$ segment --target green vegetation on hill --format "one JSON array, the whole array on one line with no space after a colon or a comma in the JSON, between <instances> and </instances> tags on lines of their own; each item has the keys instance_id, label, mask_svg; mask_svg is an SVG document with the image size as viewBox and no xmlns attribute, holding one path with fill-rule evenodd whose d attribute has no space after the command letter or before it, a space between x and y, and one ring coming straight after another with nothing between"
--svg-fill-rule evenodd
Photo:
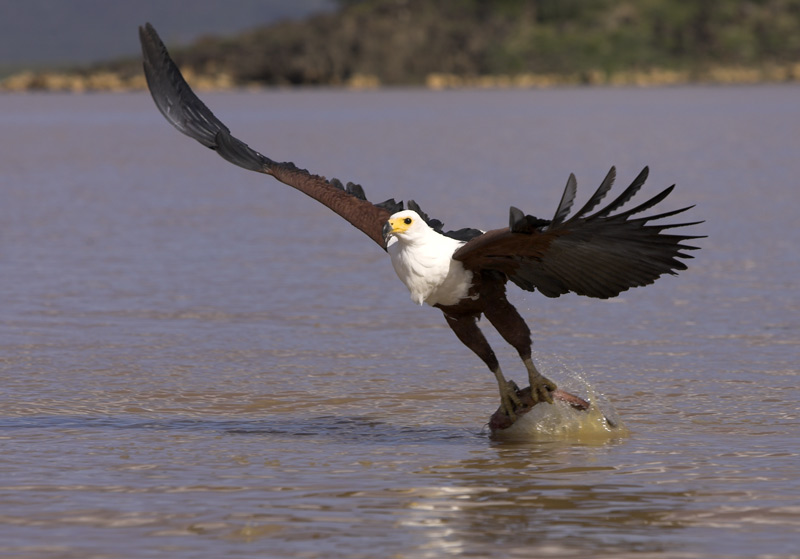
<instances>
[{"instance_id":1,"label":"green vegetation on hill","mask_svg":"<svg viewBox=\"0 0 800 559\"><path fill-rule=\"evenodd\" d=\"M185 48L172 49L175 60L193 76L206 77L206 85L427 85L440 88L452 85L547 85L551 83L682 83L694 81L777 81L800 80L800 0L341 0L338 12L317 15L301 22L285 22L257 29L235 37L207 38ZM120 75L123 83L140 73L139 61L119 61L91 69Z\"/></svg>"},{"instance_id":2,"label":"green vegetation on hill","mask_svg":"<svg viewBox=\"0 0 800 559\"><path fill-rule=\"evenodd\" d=\"M343 2L339 13L320 15L300 23L286 23L264 28L230 39L207 40L182 53L182 61L203 74L223 68L237 82L255 82L267 84L343 84L355 76L374 76L383 84L422 84L432 73L465 76L532 74L581 74L668 69L700 75L713 66L757 66L800 62L800 0L456 0L433 2L429 0L366 0Z\"/></svg>"}]
</instances>

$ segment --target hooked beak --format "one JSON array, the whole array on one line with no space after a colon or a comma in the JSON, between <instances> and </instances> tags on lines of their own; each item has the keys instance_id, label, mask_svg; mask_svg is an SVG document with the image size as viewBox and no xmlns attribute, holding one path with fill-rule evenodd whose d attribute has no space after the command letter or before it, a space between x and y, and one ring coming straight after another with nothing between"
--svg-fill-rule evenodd
<instances>
[{"instance_id":1,"label":"hooked beak","mask_svg":"<svg viewBox=\"0 0 800 559\"><path fill-rule=\"evenodd\" d=\"M387 221L382 228L382 233L384 242L386 245L393 234L394 229L390 221Z\"/></svg>"}]
</instances>

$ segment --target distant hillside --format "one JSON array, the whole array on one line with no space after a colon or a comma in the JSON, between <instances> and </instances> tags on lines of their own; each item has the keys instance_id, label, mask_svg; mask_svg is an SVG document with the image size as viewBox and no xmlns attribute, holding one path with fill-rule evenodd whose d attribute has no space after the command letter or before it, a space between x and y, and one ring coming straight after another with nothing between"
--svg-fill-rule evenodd
<instances>
[{"instance_id":1,"label":"distant hillside","mask_svg":"<svg viewBox=\"0 0 800 559\"><path fill-rule=\"evenodd\" d=\"M278 23L230 38L207 38L184 48L171 48L176 61L205 85L427 85L435 87L466 85L513 85L532 86L559 83L681 83L696 81L736 82L800 80L800 0L532 0L340 0L338 12L318 14L303 21ZM141 73L138 59L98 65L83 73L111 72L125 83Z\"/></svg>"}]
</instances>

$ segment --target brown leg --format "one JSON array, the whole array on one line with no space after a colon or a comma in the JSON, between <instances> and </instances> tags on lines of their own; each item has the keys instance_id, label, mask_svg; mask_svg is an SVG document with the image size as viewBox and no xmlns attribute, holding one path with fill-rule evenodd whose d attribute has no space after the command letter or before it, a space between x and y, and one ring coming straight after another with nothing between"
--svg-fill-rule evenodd
<instances>
[{"instance_id":1,"label":"brown leg","mask_svg":"<svg viewBox=\"0 0 800 559\"><path fill-rule=\"evenodd\" d=\"M552 393L557 388L556 384L545 377L536 369L531 357L531 334L529 328L514 306L505 297L504 287L502 293L495 293L491 308L484 309L484 314L505 340L516 349L527 369L531 389L531 393L534 403L544 401L553 404Z\"/></svg>"},{"instance_id":2,"label":"brown leg","mask_svg":"<svg viewBox=\"0 0 800 559\"><path fill-rule=\"evenodd\" d=\"M494 352L477 324L478 315L468 314L456 316L444 313L445 319L458 338L463 343L482 359L495 376L497 381L501 400L501 405L505 412L512 421L516 418L515 408L521 404L516 393L516 386L505 379L500 368L499 363Z\"/></svg>"}]
</instances>

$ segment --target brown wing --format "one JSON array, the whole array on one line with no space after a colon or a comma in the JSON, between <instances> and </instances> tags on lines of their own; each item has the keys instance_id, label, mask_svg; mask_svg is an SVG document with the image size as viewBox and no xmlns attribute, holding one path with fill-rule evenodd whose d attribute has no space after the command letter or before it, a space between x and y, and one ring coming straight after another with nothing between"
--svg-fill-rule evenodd
<instances>
[{"instance_id":1,"label":"brown wing","mask_svg":"<svg viewBox=\"0 0 800 559\"><path fill-rule=\"evenodd\" d=\"M680 260L692 257L681 251L697 249L683 242L700 236L665 234L664 230L701 223L655 224L651 222L687 211L688 207L651 216L632 218L637 214L657 205L669 195L674 185L630 210L612 215L635 195L647 178L648 168L644 169L624 192L607 206L592 215L587 215L602 199L614 183L615 171L613 167L603 183L585 205L571 219L566 219L576 191L576 180L571 175L553 221L539 220L512 207L509 228L489 231L463 245L454 255L468 270L495 270L503 273L518 286L529 291L538 290L548 297L556 297L569 292L600 298L612 297L630 288L649 284L665 273L675 274L687 266Z\"/></svg>"},{"instance_id":2,"label":"brown wing","mask_svg":"<svg viewBox=\"0 0 800 559\"><path fill-rule=\"evenodd\" d=\"M385 249L382 227L391 214L402 209L402 204L391 200L378 204L367 202L361 186L350 183L345 187L336 179L328 180L321 176L311 174L291 163L278 163L257 152L230 134L230 130L218 119L192 91L176 66L154 28L149 23L139 29L143 55L144 71L151 94L159 110L170 123L181 132L215 151L229 162L246 169L271 175L280 181L299 190L330 208Z\"/></svg>"}]
</instances>

